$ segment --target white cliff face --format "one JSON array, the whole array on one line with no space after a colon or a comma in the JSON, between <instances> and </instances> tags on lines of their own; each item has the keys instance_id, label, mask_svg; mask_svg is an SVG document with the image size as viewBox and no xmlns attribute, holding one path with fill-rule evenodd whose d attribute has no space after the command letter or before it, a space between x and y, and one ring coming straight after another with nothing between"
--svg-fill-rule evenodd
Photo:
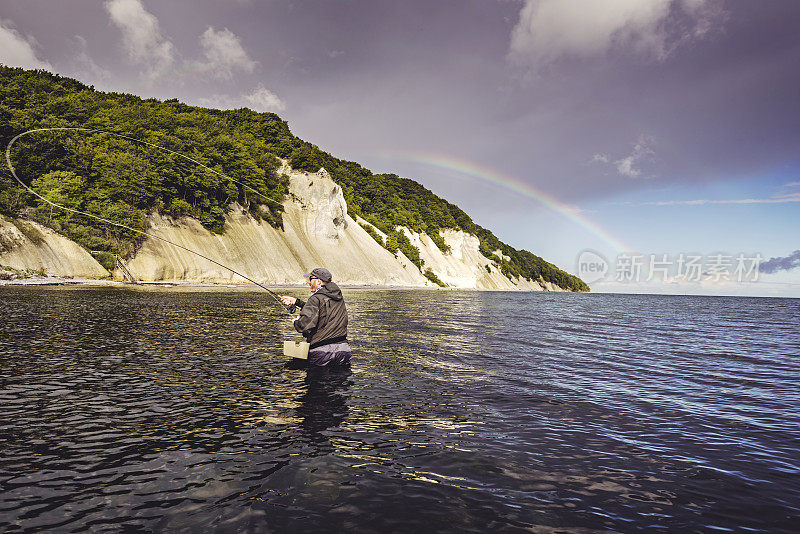
<instances>
[{"instance_id":1,"label":"white cliff face","mask_svg":"<svg viewBox=\"0 0 800 534\"><path fill-rule=\"evenodd\" d=\"M32 221L17 221L16 224L8 218L0 216L0 265L5 265L21 270L30 270L42 271L52 276L91 278L106 278L110 273L98 263L89 253L74 242L50 229ZM20 227L25 228L24 234Z\"/></svg>"},{"instance_id":2,"label":"white cliff face","mask_svg":"<svg viewBox=\"0 0 800 534\"><path fill-rule=\"evenodd\" d=\"M434 286L402 252L393 255L374 240L360 224L370 224L360 218L356 221L349 217L342 190L324 169L316 173L297 172L285 165L279 171L289 176L289 194L284 203L283 230L276 229L265 222L256 220L236 204L226 218L223 234L213 234L192 217L176 220L156 214L150 215L150 233L207 257L213 262L157 239L146 239L133 257L127 261L128 268L140 281L176 281L236 283L246 281L220 265L225 265L260 283L273 284L294 284L303 282L303 275L315 267L323 266L331 270L337 283L355 285L408 286L413 287ZM502 274L497 264L480 253L478 237L459 230L446 229L440 233L451 250L445 255L428 236L399 227L419 250L424 269L431 269L448 287L498 290L561 291L559 287L543 281L510 280ZM109 273L77 244L35 223L27 222L37 233L35 243L9 220L0 217L0 264L22 269L46 270L48 274L102 279ZM387 237L373 226L384 241Z\"/></svg>"},{"instance_id":3,"label":"white cliff face","mask_svg":"<svg viewBox=\"0 0 800 534\"><path fill-rule=\"evenodd\" d=\"M331 270L337 283L352 285L424 286L430 284L413 264L402 265L349 216L341 189L323 169L316 174L282 169L289 177L290 199L285 201L283 217L284 231L275 229L265 222L256 221L238 205L227 217L223 235L216 235L203 228L197 220L189 218L176 221L156 215L151 218L151 233L204 255L261 283L302 283L304 274L315 267L323 266ZM242 282L242 278L204 259L160 241L148 239L127 266L141 280L174 280L216 282Z\"/></svg>"},{"instance_id":4,"label":"white cliff face","mask_svg":"<svg viewBox=\"0 0 800 534\"><path fill-rule=\"evenodd\" d=\"M428 235L415 233L404 227L399 228L420 251L420 256L424 261L423 269L431 268L445 284L452 287L482 289L540 291L549 289L535 281L528 282L520 277L513 281L502 274L498 266L480 253L478 237L460 230L447 229L439 232L450 249L450 253L444 254Z\"/></svg>"},{"instance_id":5,"label":"white cliff face","mask_svg":"<svg viewBox=\"0 0 800 534\"><path fill-rule=\"evenodd\" d=\"M323 168L317 173L311 174L297 173L289 175L295 177L289 181L289 192L300 201L302 209L312 214L308 219L308 223L306 229L311 237L331 243L337 243L342 236L348 225L347 208L341 188L334 183L327 171ZM290 169L285 166L282 170L286 173L291 173Z\"/></svg>"}]
</instances>

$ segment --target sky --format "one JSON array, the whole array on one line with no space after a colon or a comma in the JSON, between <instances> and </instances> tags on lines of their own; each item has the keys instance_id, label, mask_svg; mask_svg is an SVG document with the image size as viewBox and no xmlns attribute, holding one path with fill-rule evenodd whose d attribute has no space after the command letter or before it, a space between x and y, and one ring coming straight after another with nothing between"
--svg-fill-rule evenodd
<instances>
[{"instance_id":1,"label":"sky","mask_svg":"<svg viewBox=\"0 0 800 534\"><path fill-rule=\"evenodd\" d=\"M105 90L180 101L195 105L279 113L296 135L341 158L356 161L375 172L392 172L415 180L455 204L509 245L530 251L590 282L593 291L800 297L800 2L793 0L453 0L355 1L206 0L158 2L151 0L2 0L0 7L0 64L50 70Z\"/></svg>"}]
</instances>

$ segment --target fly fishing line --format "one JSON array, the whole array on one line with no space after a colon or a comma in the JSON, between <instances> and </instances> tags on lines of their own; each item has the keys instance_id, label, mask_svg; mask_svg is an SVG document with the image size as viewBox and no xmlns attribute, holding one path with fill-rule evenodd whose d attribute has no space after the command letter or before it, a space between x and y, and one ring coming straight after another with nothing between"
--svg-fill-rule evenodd
<instances>
[{"instance_id":1,"label":"fly fishing line","mask_svg":"<svg viewBox=\"0 0 800 534\"><path fill-rule=\"evenodd\" d=\"M255 189L199 162L185 155L143 140L117 133L103 130L77 127L54 127L33 129L17 134L9 143L6 150L6 161L12 175L19 184L35 196L51 206L70 212L85 216L171 245L202 258L237 275L251 283L267 291L281 306L286 313L292 315L287 306L283 304L279 296L268 288L245 275L202 254L159 236L89 213L55 203L36 192L19 178L11 161L11 148L18 139L29 134L50 131L76 131L105 134L125 139L134 142L143 144L174 155L189 161L217 175L242 186L274 204L281 204L265 196Z\"/></svg>"}]
</instances>

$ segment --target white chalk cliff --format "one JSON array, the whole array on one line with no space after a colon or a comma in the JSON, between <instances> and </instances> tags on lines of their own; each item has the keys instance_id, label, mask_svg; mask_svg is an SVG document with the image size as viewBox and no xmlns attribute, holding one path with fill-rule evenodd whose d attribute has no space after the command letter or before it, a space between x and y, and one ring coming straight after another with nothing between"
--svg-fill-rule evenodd
<instances>
[{"instance_id":1,"label":"white chalk cliff","mask_svg":"<svg viewBox=\"0 0 800 534\"><path fill-rule=\"evenodd\" d=\"M288 199L284 202L283 231L274 228L265 222L257 221L238 205L228 214L223 234L212 234L195 219L187 218L176 221L156 215L151 217L151 233L204 255L257 281L268 283L301 283L303 274L318 266L324 266L333 272L336 282L344 284L369 284L403 286L423 286L429 283L411 262L404 267L393 255L375 242L372 237L349 216L341 189L324 170L311 174L286 170L290 178ZM148 239L128 264L130 271L141 280L172 280L214 282L241 282L240 277L195 255L160 241Z\"/></svg>"},{"instance_id":2,"label":"white chalk cliff","mask_svg":"<svg viewBox=\"0 0 800 534\"><path fill-rule=\"evenodd\" d=\"M48 275L67 276L86 278L103 278L110 274L89 253L76 243L46 227L32 221L12 220L0 215L0 265L12 267L21 271L30 270L42 272Z\"/></svg>"},{"instance_id":3,"label":"white chalk cliff","mask_svg":"<svg viewBox=\"0 0 800 534\"><path fill-rule=\"evenodd\" d=\"M283 230L275 229L266 222L256 220L238 205L227 215L223 234L213 234L192 217L176 220L156 214L151 216L149 233L171 241L232 268L261 283L290 284L302 282L302 275L314 267L324 266L332 271L338 283L348 285L408 286L414 287L435 286L400 252L395 256L380 245L362 227L364 220L355 221L348 213L342 190L323 168L317 173L296 172L285 165L280 171L289 176L289 195L284 202ZM428 236L400 228L419 249L426 269L431 269L447 286L463 288L540 291L562 289L542 281L510 280L501 273L497 265L479 252L477 237L462 231L444 230L441 235L452 250L443 254ZM0 264L20 268L47 269L48 274L99 278L109 274L87 252L74 243L50 230L30 222L44 237L38 244L31 243L11 222L3 220L0 229L6 237L0 250ZM159 240L147 239L127 263L129 270L141 281L182 281L228 283L244 282L242 278L204 259Z\"/></svg>"}]
</instances>

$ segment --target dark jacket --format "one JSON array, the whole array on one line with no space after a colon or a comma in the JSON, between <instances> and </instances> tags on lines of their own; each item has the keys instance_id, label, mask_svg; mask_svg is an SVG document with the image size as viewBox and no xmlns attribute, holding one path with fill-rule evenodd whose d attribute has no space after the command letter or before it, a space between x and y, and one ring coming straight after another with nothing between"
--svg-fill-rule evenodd
<instances>
[{"instance_id":1,"label":"dark jacket","mask_svg":"<svg viewBox=\"0 0 800 534\"><path fill-rule=\"evenodd\" d=\"M299 319L294 322L295 329L302 334L311 345L311 349L327 344L340 342L346 340L348 319L346 308L340 288L333 282L328 282L322 286L305 302L298 298L295 305L301 309Z\"/></svg>"}]
</instances>

